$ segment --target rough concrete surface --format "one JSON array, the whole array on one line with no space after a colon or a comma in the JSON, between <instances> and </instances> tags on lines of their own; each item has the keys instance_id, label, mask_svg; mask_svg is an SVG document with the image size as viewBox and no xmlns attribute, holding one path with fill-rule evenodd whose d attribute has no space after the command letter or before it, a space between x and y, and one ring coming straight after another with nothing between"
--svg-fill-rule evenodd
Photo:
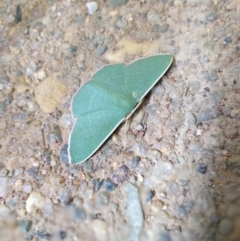
<instances>
[{"instance_id":1,"label":"rough concrete surface","mask_svg":"<svg viewBox=\"0 0 240 241\"><path fill-rule=\"evenodd\" d=\"M30 0L1 0L0 5L0 236L0 241L25 240L40 241L44 240L145 241L240 241L240 80L240 29L240 2L228 0L110 0L98 0L86 5L87 0ZM130 130L126 132L125 124L121 125L100 149L84 164L72 166L68 164L67 143L73 121L70 108L71 98L80 86L88 80L100 68L106 64L124 62L128 63L141 57L161 53L168 53L174 55L174 64L146 98L131 121Z\"/></svg>"}]
</instances>

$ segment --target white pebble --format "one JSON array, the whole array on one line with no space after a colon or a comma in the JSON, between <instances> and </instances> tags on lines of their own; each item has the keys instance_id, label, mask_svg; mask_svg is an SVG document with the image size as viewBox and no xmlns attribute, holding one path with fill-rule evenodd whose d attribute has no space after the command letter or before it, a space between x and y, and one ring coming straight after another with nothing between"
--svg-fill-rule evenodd
<instances>
[{"instance_id":1,"label":"white pebble","mask_svg":"<svg viewBox=\"0 0 240 241\"><path fill-rule=\"evenodd\" d=\"M45 78L46 78L46 74L44 70L43 69L39 69L41 70L37 71L36 75L37 79L42 80Z\"/></svg>"},{"instance_id":2,"label":"white pebble","mask_svg":"<svg viewBox=\"0 0 240 241\"><path fill-rule=\"evenodd\" d=\"M38 110L39 107L36 102L29 100L27 102L28 111L31 111L29 112L34 111Z\"/></svg>"},{"instance_id":3,"label":"white pebble","mask_svg":"<svg viewBox=\"0 0 240 241\"><path fill-rule=\"evenodd\" d=\"M97 11L98 9L98 4L95 2L90 2L86 3L86 6L88 10L88 13L91 15Z\"/></svg>"},{"instance_id":4,"label":"white pebble","mask_svg":"<svg viewBox=\"0 0 240 241\"><path fill-rule=\"evenodd\" d=\"M9 179L6 177L0 177L0 197L2 198L6 196L9 190Z\"/></svg>"},{"instance_id":5,"label":"white pebble","mask_svg":"<svg viewBox=\"0 0 240 241\"><path fill-rule=\"evenodd\" d=\"M32 185L30 183L26 182L24 183L22 188L23 192L27 193L31 193L32 189Z\"/></svg>"},{"instance_id":6,"label":"white pebble","mask_svg":"<svg viewBox=\"0 0 240 241\"><path fill-rule=\"evenodd\" d=\"M45 206L46 200L46 198L40 193L36 192L32 192L29 196L26 202L26 209L28 213L31 213L38 210L39 208L40 210Z\"/></svg>"}]
</instances>

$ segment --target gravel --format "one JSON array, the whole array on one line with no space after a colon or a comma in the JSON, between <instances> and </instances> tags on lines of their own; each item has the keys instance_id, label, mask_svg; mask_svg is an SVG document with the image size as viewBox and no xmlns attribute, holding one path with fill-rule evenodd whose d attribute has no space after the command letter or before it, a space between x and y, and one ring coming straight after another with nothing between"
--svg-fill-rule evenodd
<instances>
[{"instance_id":1,"label":"gravel","mask_svg":"<svg viewBox=\"0 0 240 241\"><path fill-rule=\"evenodd\" d=\"M217 14L214 12L207 14L206 19L208 22L214 22L217 18Z\"/></svg>"},{"instance_id":2,"label":"gravel","mask_svg":"<svg viewBox=\"0 0 240 241\"><path fill-rule=\"evenodd\" d=\"M86 6L88 10L88 13L91 15L95 13L98 9L98 5L97 2L88 2L87 1Z\"/></svg>"},{"instance_id":3,"label":"gravel","mask_svg":"<svg viewBox=\"0 0 240 241\"><path fill-rule=\"evenodd\" d=\"M7 177L1 177L0 175L0 197L3 198L6 196L9 190L9 178Z\"/></svg>"},{"instance_id":4,"label":"gravel","mask_svg":"<svg viewBox=\"0 0 240 241\"><path fill-rule=\"evenodd\" d=\"M131 239L135 241L139 240L139 236L143 225L143 213L140 201L139 199L138 190L135 186L130 183L127 183L124 187L123 191L124 190L127 197L126 216L127 216L129 223L129 224L131 227Z\"/></svg>"},{"instance_id":5,"label":"gravel","mask_svg":"<svg viewBox=\"0 0 240 241\"><path fill-rule=\"evenodd\" d=\"M129 168L125 165L123 165L119 167L114 173L111 179L113 182L119 185L124 184L122 183L126 181L129 180L131 172Z\"/></svg>"},{"instance_id":6,"label":"gravel","mask_svg":"<svg viewBox=\"0 0 240 241\"><path fill-rule=\"evenodd\" d=\"M208 108L201 110L198 115L197 118L198 123L205 122L203 121L208 121L213 119L216 118L221 115L221 112L216 109L211 108Z\"/></svg>"},{"instance_id":7,"label":"gravel","mask_svg":"<svg viewBox=\"0 0 240 241\"><path fill-rule=\"evenodd\" d=\"M104 187L106 191L110 191L110 192L115 190L118 185L112 182L110 178L107 178L104 183Z\"/></svg>"},{"instance_id":8,"label":"gravel","mask_svg":"<svg viewBox=\"0 0 240 241\"><path fill-rule=\"evenodd\" d=\"M127 0L108 0L106 1L109 6L113 8L120 6L121 6L127 3Z\"/></svg>"},{"instance_id":9,"label":"gravel","mask_svg":"<svg viewBox=\"0 0 240 241\"><path fill-rule=\"evenodd\" d=\"M214 69L212 69L206 73L205 77L208 82L210 82L217 81L219 78L216 70Z\"/></svg>"},{"instance_id":10,"label":"gravel","mask_svg":"<svg viewBox=\"0 0 240 241\"><path fill-rule=\"evenodd\" d=\"M60 158L61 162L65 163L69 163L68 147L68 144L64 144L60 151Z\"/></svg>"},{"instance_id":11,"label":"gravel","mask_svg":"<svg viewBox=\"0 0 240 241\"><path fill-rule=\"evenodd\" d=\"M104 45L97 47L97 49L95 51L95 56L98 57L99 57L105 53L107 49L107 46L105 45Z\"/></svg>"},{"instance_id":12,"label":"gravel","mask_svg":"<svg viewBox=\"0 0 240 241\"><path fill-rule=\"evenodd\" d=\"M201 174L205 174L207 171L207 166L205 164L201 163L198 165L197 171Z\"/></svg>"}]
</instances>

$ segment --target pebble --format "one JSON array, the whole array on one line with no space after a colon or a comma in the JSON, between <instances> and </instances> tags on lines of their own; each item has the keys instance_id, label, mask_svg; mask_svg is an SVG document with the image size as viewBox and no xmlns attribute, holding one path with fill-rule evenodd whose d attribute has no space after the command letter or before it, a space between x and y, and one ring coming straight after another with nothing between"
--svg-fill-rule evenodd
<instances>
[{"instance_id":1,"label":"pebble","mask_svg":"<svg viewBox=\"0 0 240 241\"><path fill-rule=\"evenodd\" d=\"M149 12L148 10L147 17L147 21L154 26L154 24L160 25L158 24L162 22L162 13L161 13L156 10L152 8ZM160 27L159 25L158 27Z\"/></svg>"},{"instance_id":2,"label":"pebble","mask_svg":"<svg viewBox=\"0 0 240 241\"><path fill-rule=\"evenodd\" d=\"M163 231L162 231L157 240L160 241L172 241L169 231L165 230Z\"/></svg>"},{"instance_id":3,"label":"pebble","mask_svg":"<svg viewBox=\"0 0 240 241\"><path fill-rule=\"evenodd\" d=\"M238 134L238 129L237 128L233 126L228 126L230 127L227 126L224 130L224 135L228 138L233 138L237 136Z\"/></svg>"},{"instance_id":4,"label":"pebble","mask_svg":"<svg viewBox=\"0 0 240 241\"><path fill-rule=\"evenodd\" d=\"M46 201L46 197L44 197L41 193L37 192L32 192L29 196L26 201L26 211L29 213L34 214L38 209L41 210L44 208Z\"/></svg>"},{"instance_id":5,"label":"pebble","mask_svg":"<svg viewBox=\"0 0 240 241\"><path fill-rule=\"evenodd\" d=\"M149 190L147 193L146 201L149 202L152 200L155 195L155 191L153 190Z\"/></svg>"},{"instance_id":6,"label":"pebble","mask_svg":"<svg viewBox=\"0 0 240 241\"><path fill-rule=\"evenodd\" d=\"M89 173L93 172L93 164L91 160L88 160L84 162L83 165L84 171Z\"/></svg>"},{"instance_id":7,"label":"pebble","mask_svg":"<svg viewBox=\"0 0 240 241\"><path fill-rule=\"evenodd\" d=\"M31 230L32 225L32 221L28 220L19 220L19 226L21 229L22 230L25 232L29 232L30 228Z\"/></svg>"},{"instance_id":8,"label":"pebble","mask_svg":"<svg viewBox=\"0 0 240 241\"><path fill-rule=\"evenodd\" d=\"M98 196L97 196L95 200L96 200L96 205L100 204L98 205L100 206L108 206L109 204L110 198L110 194L107 192L100 192Z\"/></svg>"},{"instance_id":9,"label":"pebble","mask_svg":"<svg viewBox=\"0 0 240 241\"><path fill-rule=\"evenodd\" d=\"M73 45L73 46L70 47L71 53L76 54L77 54L78 50L78 47Z\"/></svg>"},{"instance_id":10,"label":"pebble","mask_svg":"<svg viewBox=\"0 0 240 241\"><path fill-rule=\"evenodd\" d=\"M71 115L67 113L64 113L61 117L58 123L59 123L59 125L65 128L68 127L73 123Z\"/></svg>"},{"instance_id":11,"label":"pebble","mask_svg":"<svg viewBox=\"0 0 240 241\"><path fill-rule=\"evenodd\" d=\"M169 185L169 192L173 194L173 195L177 197L181 195L181 190L179 185L175 182L171 182Z\"/></svg>"},{"instance_id":12,"label":"pebble","mask_svg":"<svg viewBox=\"0 0 240 241\"><path fill-rule=\"evenodd\" d=\"M123 29L127 27L127 21L126 20L121 18L122 19L118 19L117 23L116 21L116 25L119 29Z\"/></svg>"},{"instance_id":13,"label":"pebble","mask_svg":"<svg viewBox=\"0 0 240 241\"><path fill-rule=\"evenodd\" d=\"M107 178L104 183L104 187L106 191L110 191L110 192L115 190L118 185L112 182L110 178Z\"/></svg>"},{"instance_id":14,"label":"pebble","mask_svg":"<svg viewBox=\"0 0 240 241\"><path fill-rule=\"evenodd\" d=\"M161 152L160 152L157 150L155 150L149 149L147 153L147 157L151 160L154 161L159 160L161 157Z\"/></svg>"},{"instance_id":15,"label":"pebble","mask_svg":"<svg viewBox=\"0 0 240 241\"><path fill-rule=\"evenodd\" d=\"M166 141L162 140L161 142L160 140L159 147L159 151L164 154L166 155L170 155L169 154L173 148L172 143L170 143Z\"/></svg>"},{"instance_id":16,"label":"pebble","mask_svg":"<svg viewBox=\"0 0 240 241\"><path fill-rule=\"evenodd\" d=\"M1 177L0 175L0 198L4 198L10 190L9 189L9 178L7 177Z\"/></svg>"},{"instance_id":17,"label":"pebble","mask_svg":"<svg viewBox=\"0 0 240 241\"><path fill-rule=\"evenodd\" d=\"M81 171L82 170L78 167L80 166L74 166L70 168L69 172L74 175L77 176L81 177L80 176L80 173L83 174Z\"/></svg>"},{"instance_id":18,"label":"pebble","mask_svg":"<svg viewBox=\"0 0 240 241\"><path fill-rule=\"evenodd\" d=\"M107 49L107 46L106 45L102 45L98 47L97 48L95 51L95 56L98 57L99 57L104 54Z\"/></svg>"},{"instance_id":19,"label":"pebble","mask_svg":"<svg viewBox=\"0 0 240 241\"><path fill-rule=\"evenodd\" d=\"M128 224L131 228L131 234L130 232L131 238L129 238L133 241L137 241L139 240L139 236L144 222L142 206L139 198L138 189L137 187L130 183L126 183L123 187L123 189L127 197L126 206L126 216L128 219Z\"/></svg>"},{"instance_id":20,"label":"pebble","mask_svg":"<svg viewBox=\"0 0 240 241\"><path fill-rule=\"evenodd\" d=\"M140 156L137 156L133 157L133 158L131 162L131 168L135 168L138 167L140 160L141 162L141 157Z\"/></svg>"},{"instance_id":21,"label":"pebble","mask_svg":"<svg viewBox=\"0 0 240 241\"><path fill-rule=\"evenodd\" d=\"M69 209L73 212L73 215L76 221L79 222L83 222L86 218L86 211L85 213L84 209L77 207L73 205L69 205L68 208Z\"/></svg>"},{"instance_id":22,"label":"pebble","mask_svg":"<svg viewBox=\"0 0 240 241\"><path fill-rule=\"evenodd\" d=\"M62 230L60 231L59 232L59 236L60 240L64 240L67 236L67 232Z\"/></svg>"},{"instance_id":23,"label":"pebble","mask_svg":"<svg viewBox=\"0 0 240 241\"><path fill-rule=\"evenodd\" d=\"M3 84L8 84L9 82L9 80L7 76L1 76L0 79L0 83Z\"/></svg>"},{"instance_id":24,"label":"pebble","mask_svg":"<svg viewBox=\"0 0 240 241\"><path fill-rule=\"evenodd\" d=\"M232 232L233 228L233 222L228 219L224 219L220 221L218 228L218 232L223 235L228 235Z\"/></svg>"},{"instance_id":25,"label":"pebble","mask_svg":"<svg viewBox=\"0 0 240 241\"><path fill-rule=\"evenodd\" d=\"M144 128L143 124L139 124L135 126L135 130L138 131L140 131L144 129Z\"/></svg>"},{"instance_id":26,"label":"pebble","mask_svg":"<svg viewBox=\"0 0 240 241\"><path fill-rule=\"evenodd\" d=\"M182 156L179 155L177 158L178 158L178 162L182 165L185 165L187 163L186 159Z\"/></svg>"},{"instance_id":27,"label":"pebble","mask_svg":"<svg viewBox=\"0 0 240 241\"><path fill-rule=\"evenodd\" d=\"M148 105L147 108L147 112L149 116L154 116L152 115L156 114L157 110L158 110L160 105L158 104L160 103L154 103L156 104Z\"/></svg>"},{"instance_id":28,"label":"pebble","mask_svg":"<svg viewBox=\"0 0 240 241\"><path fill-rule=\"evenodd\" d=\"M15 182L14 187L16 191L21 191L22 189L23 184L23 180L19 179Z\"/></svg>"},{"instance_id":29,"label":"pebble","mask_svg":"<svg viewBox=\"0 0 240 241\"><path fill-rule=\"evenodd\" d=\"M27 104L26 97L24 94L22 95L20 95L17 100L17 105L20 107L22 107L26 105Z\"/></svg>"},{"instance_id":30,"label":"pebble","mask_svg":"<svg viewBox=\"0 0 240 241\"><path fill-rule=\"evenodd\" d=\"M10 14L7 18L7 22L10 23L14 23L15 22L15 18L13 14Z\"/></svg>"},{"instance_id":31,"label":"pebble","mask_svg":"<svg viewBox=\"0 0 240 241\"><path fill-rule=\"evenodd\" d=\"M216 109L212 108L208 108L201 110L198 115L197 118L197 122L200 123L206 121L212 120L212 119L216 118L221 115L221 112Z\"/></svg>"},{"instance_id":32,"label":"pebble","mask_svg":"<svg viewBox=\"0 0 240 241\"><path fill-rule=\"evenodd\" d=\"M188 148L190 149L188 150L194 151L198 151L202 150L202 146L200 142L196 140L194 140L190 142Z\"/></svg>"},{"instance_id":33,"label":"pebble","mask_svg":"<svg viewBox=\"0 0 240 241\"><path fill-rule=\"evenodd\" d=\"M169 28L169 24L165 23L164 24L159 26L159 30L162 34L163 33L167 32Z\"/></svg>"},{"instance_id":34,"label":"pebble","mask_svg":"<svg viewBox=\"0 0 240 241\"><path fill-rule=\"evenodd\" d=\"M208 149L220 146L220 142L218 136L214 134L216 133L212 132L208 131L210 132L205 132L203 136L203 143L204 143L203 147L207 149Z\"/></svg>"},{"instance_id":35,"label":"pebble","mask_svg":"<svg viewBox=\"0 0 240 241\"><path fill-rule=\"evenodd\" d=\"M40 80L42 80L46 78L46 71L45 73L44 69L41 69L37 71L36 74L36 78Z\"/></svg>"},{"instance_id":36,"label":"pebble","mask_svg":"<svg viewBox=\"0 0 240 241\"><path fill-rule=\"evenodd\" d=\"M6 110L6 106L5 101L0 101L0 114L4 114Z\"/></svg>"},{"instance_id":37,"label":"pebble","mask_svg":"<svg viewBox=\"0 0 240 241\"><path fill-rule=\"evenodd\" d=\"M96 192L100 190L104 182L105 181L98 178L94 179L93 178L92 182L95 193Z\"/></svg>"},{"instance_id":38,"label":"pebble","mask_svg":"<svg viewBox=\"0 0 240 241\"><path fill-rule=\"evenodd\" d=\"M22 191L26 193L31 193L32 189L32 187L31 183L27 182L25 182L22 187Z\"/></svg>"},{"instance_id":39,"label":"pebble","mask_svg":"<svg viewBox=\"0 0 240 241\"><path fill-rule=\"evenodd\" d=\"M108 158L115 156L117 156L118 152L111 147L107 145L107 146L104 147L103 150L107 157Z\"/></svg>"},{"instance_id":40,"label":"pebble","mask_svg":"<svg viewBox=\"0 0 240 241\"><path fill-rule=\"evenodd\" d=\"M217 89L215 90L214 90L210 93L209 98L210 96L210 101L215 105L220 105L221 101L224 99L225 95L225 91L222 89Z\"/></svg>"},{"instance_id":41,"label":"pebble","mask_svg":"<svg viewBox=\"0 0 240 241\"><path fill-rule=\"evenodd\" d=\"M71 196L71 190L68 188L64 189L59 195L59 199L61 203L65 203L66 204L70 203L72 197Z\"/></svg>"},{"instance_id":42,"label":"pebble","mask_svg":"<svg viewBox=\"0 0 240 241\"><path fill-rule=\"evenodd\" d=\"M226 37L223 42L224 45L226 45L232 42L232 38L230 37Z\"/></svg>"},{"instance_id":43,"label":"pebble","mask_svg":"<svg viewBox=\"0 0 240 241\"><path fill-rule=\"evenodd\" d=\"M35 179L37 179L39 170L39 167L37 166L33 166L35 167L31 167L31 168L27 170L28 175Z\"/></svg>"},{"instance_id":44,"label":"pebble","mask_svg":"<svg viewBox=\"0 0 240 241\"><path fill-rule=\"evenodd\" d=\"M42 211L44 215L44 217L48 218L52 216L54 211L53 208L53 204L51 200L50 199L46 199L45 205L44 206L42 210Z\"/></svg>"},{"instance_id":45,"label":"pebble","mask_svg":"<svg viewBox=\"0 0 240 241\"><path fill-rule=\"evenodd\" d=\"M227 169L231 171L237 175L240 175L240 162L236 159L238 158L234 159L236 158L229 158L227 164Z\"/></svg>"},{"instance_id":46,"label":"pebble","mask_svg":"<svg viewBox=\"0 0 240 241\"><path fill-rule=\"evenodd\" d=\"M210 92L210 88L209 87L205 87L204 89L206 92Z\"/></svg>"},{"instance_id":47,"label":"pebble","mask_svg":"<svg viewBox=\"0 0 240 241\"><path fill-rule=\"evenodd\" d=\"M194 114L189 112L188 114L187 112L187 120L190 125L195 125L196 123L196 118Z\"/></svg>"},{"instance_id":48,"label":"pebble","mask_svg":"<svg viewBox=\"0 0 240 241\"><path fill-rule=\"evenodd\" d=\"M87 2L86 4L87 10L88 8L88 13L91 15L95 13L98 9L98 6L97 2L92 2L94 1L90 2Z\"/></svg>"},{"instance_id":49,"label":"pebble","mask_svg":"<svg viewBox=\"0 0 240 241\"><path fill-rule=\"evenodd\" d=\"M198 167L197 169L199 173L204 174L207 172L207 165L203 164L205 163L200 163L199 162Z\"/></svg>"},{"instance_id":50,"label":"pebble","mask_svg":"<svg viewBox=\"0 0 240 241\"><path fill-rule=\"evenodd\" d=\"M94 239L97 240L107 240L108 234L108 229L107 225L105 221L100 219L95 219L91 222L91 226L97 238Z\"/></svg>"},{"instance_id":51,"label":"pebble","mask_svg":"<svg viewBox=\"0 0 240 241\"><path fill-rule=\"evenodd\" d=\"M30 112L36 112L39 108L38 104L34 101L31 100L27 100L26 105L27 103L27 108L29 109L26 109Z\"/></svg>"},{"instance_id":52,"label":"pebble","mask_svg":"<svg viewBox=\"0 0 240 241\"><path fill-rule=\"evenodd\" d=\"M239 120L240 118L240 109L238 108L234 109L233 109L230 114L231 116L231 117L235 118Z\"/></svg>"},{"instance_id":53,"label":"pebble","mask_svg":"<svg viewBox=\"0 0 240 241\"><path fill-rule=\"evenodd\" d=\"M51 161L51 158L52 152L48 150L46 152L45 150L41 156L43 161L48 165L50 165Z\"/></svg>"},{"instance_id":54,"label":"pebble","mask_svg":"<svg viewBox=\"0 0 240 241\"><path fill-rule=\"evenodd\" d=\"M164 204L162 201L158 200L153 200L151 203L151 210L155 213L159 212L159 211L163 210Z\"/></svg>"},{"instance_id":55,"label":"pebble","mask_svg":"<svg viewBox=\"0 0 240 241\"><path fill-rule=\"evenodd\" d=\"M192 200L188 201L184 204L184 206L185 208L188 213L191 212L191 211L193 208L195 204L194 201L190 201Z\"/></svg>"},{"instance_id":56,"label":"pebble","mask_svg":"<svg viewBox=\"0 0 240 241\"><path fill-rule=\"evenodd\" d=\"M47 136L47 140L50 145L52 145L58 143L62 143L63 141L61 131L58 125L56 126L55 126L53 130L51 130L49 134Z\"/></svg>"},{"instance_id":57,"label":"pebble","mask_svg":"<svg viewBox=\"0 0 240 241\"><path fill-rule=\"evenodd\" d=\"M38 239L41 240L50 240L52 235L44 230L37 230L35 234Z\"/></svg>"},{"instance_id":58,"label":"pebble","mask_svg":"<svg viewBox=\"0 0 240 241\"><path fill-rule=\"evenodd\" d=\"M21 123L19 124L27 122L29 118L29 114L27 113L13 113L11 117L12 121L16 123Z\"/></svg>"},{"instance_id":59,"label":"pebble","mask_svg":"<svg viewBox=\"0 0 240 241\"><path fill-rule=\"evenodd\" d=\"M177 212L177 215L181 218L185 218L187 215L187 211L184 205L179 205Z\"/></svg>"},{"instance_id":60,"label":"pebble","mask_svg":"<svg viewBox=\"0 0 240 241\"><path fill-rule=\"evenodd\" d=\"M13 95L11 93L7 95L4 102L5 102L6 106L12 103L13 99Z\"/></svg>"},{"instance_id":61,"label":"pebble","mask_svg":"<svg viewBox=\"0 0 240 241\"><path fill-rule=\"evenodd\" d=\"M66 86L62 84L59 80L58 80L51 77L44 79L35 89L35 97L38 104L43 112L47 113L51 113L55 111L57 107L59 107L61 103L67 92L67 90Z\"/></svg>"},{"instance_id":62,"label":"pebble","mask_svg":"<svg viewBox=\"0 0 240 241\"><path fill-rule=\"evenodd\" d=\"M109 6L113 8L120 6L121 6L127 3L127 0L108 0L106 1Z\"/></svg>"},{"instance_id":63,"label":"pebble","mask_svg":"<svg viewBox=\"0 0 240 241\"><path fill-rule=\"evenodd\" d=\"M208 22L214 22L217 18L217 14L214 12L207 14L206 19Z\"/></svg>"},{"instance_id":64,"label":"pebble","mask_svg":"<svg viewBox=\"0 0 240 241\"><path fill-rule=\"evenodd\" d=\"M155 23L152 28L153 33L154 32L158 32L159 30L159 24L157 24Z\"/></svg>"},{"instance_id":65,"label":"pebble","mask_svg":"<svg viewBox=\"0 0 240 241\"><path fill-rule=\"evenodd\" d=\"M68 146L67 142L66 144L64 144L60 151L60 161L67 164L69 163L68 147Z\"/></svg>"},{"instance_id":66,"label":"pebble","mask_svg":"<svg viewBox=\"0 0 240 241\"><path fill-rule=\"evenodd\" d=\"M131 170L125 165L123 165L119 167L114 173L111 179L113 182L119 185L124 184L122 183L130 179Z\"/></svg>"},{"instance_id":67,"label":"pebble","mask_svg":"<svg viewBox=\"0 0 240 241\"><path fill-rule=\"evenodd\" d=\"M208 82L211 82L219 80L218 79L218 75L216 70L214 69L212 69L206 73L205 77Z\"/></svg>"}]
</instances>

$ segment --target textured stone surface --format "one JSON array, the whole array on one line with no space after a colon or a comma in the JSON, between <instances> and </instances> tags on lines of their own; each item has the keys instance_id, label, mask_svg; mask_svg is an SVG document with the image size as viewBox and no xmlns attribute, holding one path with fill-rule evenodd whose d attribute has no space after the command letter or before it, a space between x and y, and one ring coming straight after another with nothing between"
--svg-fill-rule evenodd
<instances>
[{"instance_id":1,"label":"textured stone surface","mask_svg":"<svg viewBox=\"0 0 240 241\"><path fill-rule=\"evenodd\" d=\"M239 240L240 161L239 140L240 103L239 58L239 13L240 1L164 0L159 1L149 0L113 0L95 1L99 8L91 15L86 5L87 1L60 1L24 0L18 1L2 0L0 4L0 24L1 28L0 49L0 164L0 214L0 240L93 240L186 241L190 240L233 241ZM71 115L71 99L77 89L90 79L97 70L108 64L130 62L142 57L167 52L174 55L174 61L168 72L156 84L139 107L133 118L122 124L94 155L81 165L70 165L67 150L69 134L74 121ZM22 21L16 24L17 4L21 5Z\"/></svg>"},{"instance_id":2,"label":"textured stone surface","mask_svg":"<svg viewBox=\"0 0 240 241\"><path fill-rule=\"evenodd\" d=\"M46 113L50 113L54 112L57 107L61 104L62 100L66 94L66 87L58 80L54 78L48 78L39 84L35 91L36 100L42 110Z\"/></svg>"}]
</instances>

